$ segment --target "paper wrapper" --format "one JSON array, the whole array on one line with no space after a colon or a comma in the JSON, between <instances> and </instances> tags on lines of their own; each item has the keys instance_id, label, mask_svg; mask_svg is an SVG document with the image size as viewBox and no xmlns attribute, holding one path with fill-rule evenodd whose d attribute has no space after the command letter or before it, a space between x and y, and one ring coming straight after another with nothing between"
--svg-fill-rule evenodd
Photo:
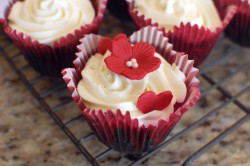
<instances>
[{"instance_id":1,"label":"paper wrapper","mask_svg":"<svg viewBox=\"0 0 250 166\"><path fill-rule=\"evenodd\" d=\"M236 5L238 9L237 12L230 23L228 25L225 30L225 35L233 41L243 46L250 46L250 5L247 0L243 1L244 0L216 0L214 1L216 5L216 6L220 12L221 15L225 14L224 13L220 11L222 11L230 5Z\"/></svg>"},{"instance_id":2,"label":"paper wrapper","mask_svg":"<svg viewBox=\"0 0 250 166\"><path fill-rule=\"evenodd\" d=\"M188 54L190 59L194 59L194 66L200 65L208 55L213 47L217 39L221 33L229 23L235 14L237 9L235 6L229 6L224 10L226 14L221 18L222 22L222 26L217 28L215 32L213 32L203 26L199 28L197 24L192 26L190 23L185 24L181 23L181 24L174 27L173 31L166 31L165 28L159 26L159 24L141 14L134 6L134 0L127 0L129 7L129 12L132 18L138 27L143 27L149 25L160 27L158 28L163 31L165 36L169 38L169 42L173 44L173 49L180 52L184 52Z\"/></svg>"},{"instance_id":3,"label":"paper wrapper","mask_svg":"<svg viewBox=\"0 0 250 166\"><path fill-rule=\"evenodd\" d=\"M75 30L71 33L66 36L61 37L61 38L54 42L50 45L42 44L37 41L32 40L29 36L26 36L22 33L15 31L17 30L11 29L8 25L8 19L7 21L8 14L12 5L16 1L10 0L2 0L0 7L0 22L3 26L4 30L7 34L20 49L24 55L26 59L32 67L42 74L55 76L56 75L60 76L61 70L66 67L69 67L73 66L72 62L75 58L75 54L77 50L76 46L80 43L79 40L86 34L92 33L96 33L98 29L104 13L106 6L107 0L91 0L96 12L96 15L92 23L81 26L81 28Z\"/></svg>"},{"instance_id":4,"label":"paper wrapper","mask_svg":"<svg viewBox=\"0 0 250 166\"><path fill-rule=\"evenodd\" d=\"M129 14L128 10L128 6L126 2L126 0L108 0L107 7L109 10L111 14L112 14L121 20L126 21L132 21L132 20Z\"/></svg>"},{"instance_id":5,"label":"paper wrapper","mask_svg":"<svg viewBox=\"0 0 250 166\"><path fill-rule=\"evenodd\" d=\"M79 51L76 59L74 62L75 68L67 68L62 71L63 77L73 98L81 110L85 118L89 125L101 142L117 151L128 154L140 154L155 147L164 140L177 122L188 109L193 106L200 96L200 92L198 88L199 81L196 76L199 70L193 67L193 61L188 60L188 56L172 50L173 45L168 43L168 38L164 37L162 32L158 31L156 27L145 27L132 35L129 39L131 43L136 43L143 41L153 45L158 53L164 57L169 63L176 63L182 72L186 75L186 79L185 83L187 87L187 94L184 102L179 104L175 104L173 113L168 117L163 120L159 120L157 126L149 124L148 126L140 125L139 124L137 119L131 119L129 111L127 111L125 115L122 115L120 110L113 112L109 110L93 110L86 108L77 90L77 84L82 79L81 72L89 58L97 52L98 43L102 36L92 35L86 35L85 38L81 39L82 44L78 46Z\"/></svg>"}]
</instances>

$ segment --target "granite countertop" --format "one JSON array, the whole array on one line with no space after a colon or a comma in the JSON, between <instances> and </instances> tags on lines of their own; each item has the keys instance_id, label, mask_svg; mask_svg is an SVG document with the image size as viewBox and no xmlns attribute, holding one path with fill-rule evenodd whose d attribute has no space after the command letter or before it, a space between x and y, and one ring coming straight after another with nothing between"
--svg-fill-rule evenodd
<instances>
[{"instance_id":1,"label":"granite countertop","mask_svg":"<svg viewBox=\"0 0 250 166\"><path fill-rule=\"evenodd\" d=\"M27 89L17 76L3 57L0 50L0 135L0 166L23 166L44 165L48 166L89 165L85 158L81 154L50 117L47 113L43 111L40 105ZM186 158L211 140L242 117L246 115L239 107L231 103L224 107L216 115L212 116L196 128L165 148L145 162L140 165L170 165L178 166L182 164ZM198 159L191 164L195 166L204 165L208 166L213 165L226 166L248 166L250 162L249 153L250 155L250 132L249 128L250 122L248 121L221 141ZM244 66L245 62L250 62L250 49L239 47L223 37L217 44L211 54L220 56L226 53L238 54L221 62L217 66L206 71L214 80L219 81L226 76L231 74L240 66ZM218 90L211 90L206 98L202 98L199 103L184 116L175 128L171 135L190 125L192 123L223 103L225 99ZM221 84L233 95L237 94L245 87L250 86L250 70L249 65L246 69ZM99 162L103 165L126 165L129 161L125 158L121 158L120 153L114 153ZM239 97L239 100L250 109L250 91ZM98 152L101 147L93 142L90 142L85 146ZM201 90L209 86L207 82L201 79ZM16 50L16 46L8 46L7 51L11 52ZM218 57L212 55L207 61L211 60ZM0 46L4 41L6 39L0 39ZM102 26L109 23L107 20ZM113 34L118 33L113 30Z\"/></svg>"},{"instance_id":2,"label":"granite countertop","mask_svg":"<svg viewBox=\"0 0 250 166\"><path fill-rule=\"evenodd\" d=\"M46 112L42 111L41 107L36 100L27 89L14 72L3 57L4 56L0 55L0 108L0 166L24 166L47 165L55 166L68 165L86 165L87 163L79 152Z\"/></svg>"}]
</instances>

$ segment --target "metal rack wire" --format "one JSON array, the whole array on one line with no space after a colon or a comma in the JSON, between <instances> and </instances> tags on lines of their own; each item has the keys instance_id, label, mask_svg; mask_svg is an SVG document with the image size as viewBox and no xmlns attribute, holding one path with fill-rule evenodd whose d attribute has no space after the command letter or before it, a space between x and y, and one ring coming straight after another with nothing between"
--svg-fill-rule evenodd
<instances>
[{"instance_id":1,"label":"metal rack wire","mask_svg":"<svg viewBox=\"0 0 250 166\"><path fill-rule=\"evenodd\" d=\"M8 62L11 67L41 105L55 121L61 129L74 144L88 161L93 165L100 165L111 156L114 151L99 142L88 127L78 109L75 105L70 96L63 81L60 79L53 79L38 74L31 68L24 59L20 51L10 54L7 50L14 45L13 44L4 33L0 33L0 39L5 40L0 46L0 53ZM237 106L237 111L245 113L244 115L235 121L232 125L227 127L213 138L199 147L200 148L191 153L184 159L182 159L182 165L187 166L191 165L196 160L231 133L233 132L248 120L250 119L250 106L246 103L240 100L241 97L250 93L250 83L249 79L240 91L235 92L229 91L233 85L224 85L234 78L237 74L248 71L250 70L250 59L248 58L241 63L234 66L232 70L225 75L218 74L218 78L212 74L211 70L216 70L224 65L230 65L230 60L242 53L242 49L238 46L234 45L230 45L222 51L220 47L214 48L221 50L218 52L214 51L212 56L202 68L199 74L202 92L201 99L198 104L199 108L206 107L201 105L208 105L206 99L210 97L212 92L216 91L222 98L220 102L200 117L194 119L186 126L179 131L171 133L169 137L156 148L140 156L124 156L121 158L126 158L128 165L137 165L151 159L156 153L160 153L161 150L180 139L187 134L201 125L205 123L213 116L215 116L231 103ZM106 17L106 24L113 23L100 31L100 34L110 35L112 32L109 27L111 26L122 29L127 29L130 25L115 21L110 16ZM92 142L92 145L98 146L98 151L92 152L90 147L85 145L88 142ZM221 38L217 45L219 45L224 42L224 38ZM38 84L44 84L42 89ZM55 102L51 102L52 97ZM225 55L220 56L221 52Z\"/></svg>"}]
</instances>

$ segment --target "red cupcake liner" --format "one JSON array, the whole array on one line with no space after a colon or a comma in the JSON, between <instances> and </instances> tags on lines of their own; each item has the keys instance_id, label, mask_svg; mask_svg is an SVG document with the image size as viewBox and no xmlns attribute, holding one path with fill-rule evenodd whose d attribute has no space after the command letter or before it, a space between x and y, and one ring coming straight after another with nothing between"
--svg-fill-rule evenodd
<instances>
[{"instance_id":1,"label":"red cupcake liner","mask_svg":"<svg viewBox=\"0 0 250 166\"><path fill-rule=\"evenodd\" d=\"M243 46L250 46L250 5L247 0L246 1L238 0L217 0L213 2L215 2L216 6L220 12L221 15L223 15L222 11L230 5L236 5L238 8L237 12L230 23L228 25L225 30L225 35L233 41Z\"/></svg>"},{"instance_id":2,"label":"red cupcake liner","mask_svg":"<svg viewBox=\"0 0 250 166\"><path fill-rule=\"evenodd\" d=\"M210 52L218 38L221 33L230 22L237 11L237 8L234 6L228 6L224 11L225 15L221 18L222 22L222 26L217 28L215 32L213 32L203 26L202 25L199 29L198 25L193 25L193 26L189 23L186 24L182 23L179 25L174 27L173 31L166 31L164 27L160 27L158 23L149 18L148 19L137 10L134 6L134 0L127 0L129 7L129 12L136 25L141 28L142 27L150 25L159 27L159 29L163 31L165 36L169 38L169 42L173 44L173 49L180 52L184 52L188 54L190 59L194 59L194 66L198 66L203 62Z\"/></svg>"},{"instance_id":3,"label":"red cupcake liner","mask_svg":"<svg viewBox=\"0 0 250 166\"><path fill-rule=\"evenodd\" d=\"M56 75L60 75L62 69L66 67L71 67L73 66L72 62L75 58L75 54L77 50L76 46L80 43L79 40L85 35L91 33L97 33L100 23L103 17L104 12L106 7L107 0L93 0L91 1L95 9L96 13L95 18L92 23L81 26L81 28L75 30L67 35L62 37L56 41L51 45L42 44L35 40L32 40L29 36L25 36L24 34L13 29L8 26L8 14L15 0L2 0L0 7L0 22L3 26L4 30L7 34L19 48L23 52L24 56L31 66L36 70L42 74L54 76Z\"/></svg>"},{"instance_id":4,"label":"red cupcake liner","mask_svg":"<svg viewBox=\"0 0 250 166\"><path fill-rule=\"evenodd\" d=\"M128 154L140 154L153 148L160 144L167 136L175 125L186 111L193 106L200 96L200 92L198 88L199 81L196 76L199 70L193 67L193 61L188 59L188 55L185 55L172 50L173 45L168 42L168 38L163 36L163 32L159 31L156 27L145 27L133 34L129 39L131 43L137 43L143 41L148 43L154 46L157 52L161 54L170 64L175 63L186 76L187 95L183 103L175 104L173 113L171 113L169 117L166 117L166 120L159 120L156 126L150 124L147 126L139 125L138 118L132 119L128 110L124 116L119 109L114 113L109 110L93 110L85 107L82 100L77 91L77 84L82 79L81 72L89 58L97 52L97 47L101 37L96 35L87 35L80 41L82 42L78 47L79 51L76 59L74 62L75 68L67 68L62 71L63 77L73 98L81 110L87 122L93 131L97 136L101 142L115 150Z\"/></svg>"}]
</instances>

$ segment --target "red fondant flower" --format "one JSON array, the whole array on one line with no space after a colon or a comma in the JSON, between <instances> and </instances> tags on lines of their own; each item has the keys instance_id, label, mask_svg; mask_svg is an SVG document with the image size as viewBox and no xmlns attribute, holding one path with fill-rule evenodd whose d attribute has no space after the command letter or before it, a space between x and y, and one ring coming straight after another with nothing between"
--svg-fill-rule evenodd
<instances>
[{"instance_id":1,"label":"red fondant flower","mask_svg":"<svg viewBox=\"0 0 250 166\"><path fill-rule=\"evenodd\" d=\"M111 38L105 37L104 37L99 41L98 46L98 52L103 55L105 54L107 50L111 51L112 53L112 44L114 40L115 41L116 41L120 39L126 39L127 41L127 36L124 34L120 34L116 36L113 40L113 41L110 39Z\"/></svg>"},{"instance_id":2,"label":"red fondant flower","mask_svg":"<svg viewBox=\"0 0 250 166\"><path fill-rule=\"evenodd\" d=\"M141 95L140 96L137 101L137 107L141 112L145 114L154 110L156 110L160 111L164 109L171 103L173 96L172 92L170 91L165 91L157 95L152 91L148 91L146 92L145 92Z\"/></svg>"},{"instance_id":3,"label":"red fondant flower","mask_svg":"<svg viewBox=\"0 0 250 166\"><path fill-rule=\"evenodd\" d=\"M124 35L119 35L111 42L107 39L102 40L101 43L105 42L105 46L101 44L98 46L98 50L101 54L102 53L108 49L112 52L111 56L105 58L105 62L108 68L112 71L116 73L124 76L132 80L139 80L145 77L145 75L159 68L161 62L160 59L154 56L155 51L154 47L144 42L140 42L136 44L133 46L129 43L127 37ZM106 44L109 42L111 44Z\"/></svg>"}]
</instances>

